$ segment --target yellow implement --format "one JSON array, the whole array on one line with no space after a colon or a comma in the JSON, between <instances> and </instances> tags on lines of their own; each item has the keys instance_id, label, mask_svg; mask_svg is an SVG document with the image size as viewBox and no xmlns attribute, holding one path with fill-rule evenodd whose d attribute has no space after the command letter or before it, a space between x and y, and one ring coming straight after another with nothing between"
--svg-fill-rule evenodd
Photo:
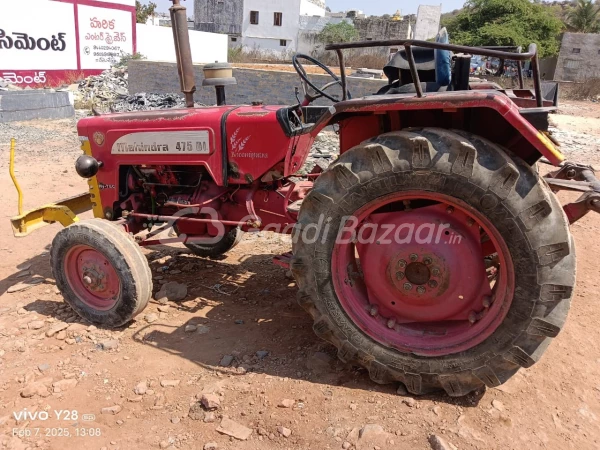
<instances>
[{"instance_id":1,"label":"yellow implement","mask_svg":"<svg viewBox=\"0 0 600 450\"><path fill-rule=\"evenodd\" d=\"M23 213L23 194L14 174L15 144L15 140L11 138L9 173L18 193L18 216L11 218L13 232L16 237L23 237L48 224L59 222L65 227L80 220L76 215L90 210L92 206L89 193L80 194L76 196L61 200L55 203L45 205Z\"/></svg>"}]
</instances>

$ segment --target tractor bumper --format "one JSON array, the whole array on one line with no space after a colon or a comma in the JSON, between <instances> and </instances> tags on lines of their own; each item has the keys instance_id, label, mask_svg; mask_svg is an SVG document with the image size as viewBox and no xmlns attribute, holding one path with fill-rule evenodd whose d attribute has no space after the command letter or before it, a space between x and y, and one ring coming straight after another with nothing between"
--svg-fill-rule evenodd
<instances>
[{"instance_id":1,"label":"tractor bumper","mask_svg":"<svg viewBox=\"0 0 600 450\"><path fill-rule=\"evenodd\" d=\"M44 226L52 223L59 222L65 227L80 220L77 215L92 209L92 204L89 192L65 199L59 201L55 203L42 206L11 218L13 233L15 237L23 237Z\"/></svg>"}]
</instances>

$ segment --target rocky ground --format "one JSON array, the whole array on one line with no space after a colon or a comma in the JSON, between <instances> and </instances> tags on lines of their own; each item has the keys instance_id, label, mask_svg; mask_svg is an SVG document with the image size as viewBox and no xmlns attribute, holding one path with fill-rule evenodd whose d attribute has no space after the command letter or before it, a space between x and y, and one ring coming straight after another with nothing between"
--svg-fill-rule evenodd
<instances>
[{"instance_id":1,"label":"rocky ground","mask_svg":"<svg viewBox=\"0 0 600 450\"><path fill-rule=\"evenodd\" d=\"M207 260L190 255L179 246L145 249L153 273L155 299L134 322L118 330L102 330L80 320L63 302L50 271L48 249L59 226L47 226L26 239L13 239L8 218L16 213L16 195L7 176L0 177L0 195L4 205L0 230L0 448L17 449L303 449L594 449L600 447L600 349L597 344L600 315L596 302L600 294L595 257L600 250L598 217L590 214L572 227L578 249L578 283L568 324L538 364L518 374L505 385L456 399L443 395L412 398L394 387L373 385L364 370L342 364L335 358L335 349L313 335L311 320L295 302L296 286L283 269L272 264L272 257L290 250L288 239L266 233L249 236L222 260ZM72 164L79 151L73 120L0 125L0 172L7 174L9 138L18 137L17 175L24 190L26 208L85 191L87 185L76 175ZM599 163L600 107L583 115L579 104L553 117L564 150L571 158L590 164ZM313 156L330 160L335 151L335 133L320 137Z\"/></svg>"}]
</instances>

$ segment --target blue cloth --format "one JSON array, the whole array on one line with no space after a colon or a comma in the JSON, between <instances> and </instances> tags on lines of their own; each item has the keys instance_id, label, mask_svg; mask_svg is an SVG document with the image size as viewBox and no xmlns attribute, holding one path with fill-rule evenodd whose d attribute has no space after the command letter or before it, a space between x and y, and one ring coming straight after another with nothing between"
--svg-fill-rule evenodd
<instances>
[{"instance_id":1,"label":"blue cloth","mask_svg":"<svg viewBox=\"0 0 600 450\"><path fill-rule=\"evenodd\" d=\"M450 85L451 79L451 52L447 50L435 49L434 52L435 63L436 83L441 86L446 86ZM449 43L449 37L446 29L444 26L438 33L435 40L438 43L442 43L446 44Z\"/></svg>"}]
</instances>

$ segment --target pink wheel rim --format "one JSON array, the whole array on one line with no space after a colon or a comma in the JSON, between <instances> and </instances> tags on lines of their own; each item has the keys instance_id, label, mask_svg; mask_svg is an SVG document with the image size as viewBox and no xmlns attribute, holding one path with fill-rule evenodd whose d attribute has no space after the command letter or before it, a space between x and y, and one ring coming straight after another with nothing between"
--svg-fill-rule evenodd
<instances>
[{"instance_id":1,"label":"pink wheel rim","mask_svg":"<svg viewBox=\"0 0 600 450\"><path fill-rule=\"evenodd\" d=\"M442 194L411 191L387 195L370 202L355 213L355 221L347 220L336 242L332 257L332 274L335 291L342 307L358 327L375 341L402 352L428 356L442 356L467 350L479 344L493 334L505 318L513 298L514 286L514 269L508 248L500 234L490 221L464 202Z\"/></svg>"},{"instance_id":2,"label":"pink wheel rim","mask_svg":"<svg viewBox=\"0 0 600 450\"><path fill-rule=\"evenodd\" d=\"M94 309L102 311L110 310L116 303L121 287L120 280L116 270L103 253L87 245L76 245L67 252L64 262L65 273L69 285L80 301Z\"/></svg>"}]
</instances>

